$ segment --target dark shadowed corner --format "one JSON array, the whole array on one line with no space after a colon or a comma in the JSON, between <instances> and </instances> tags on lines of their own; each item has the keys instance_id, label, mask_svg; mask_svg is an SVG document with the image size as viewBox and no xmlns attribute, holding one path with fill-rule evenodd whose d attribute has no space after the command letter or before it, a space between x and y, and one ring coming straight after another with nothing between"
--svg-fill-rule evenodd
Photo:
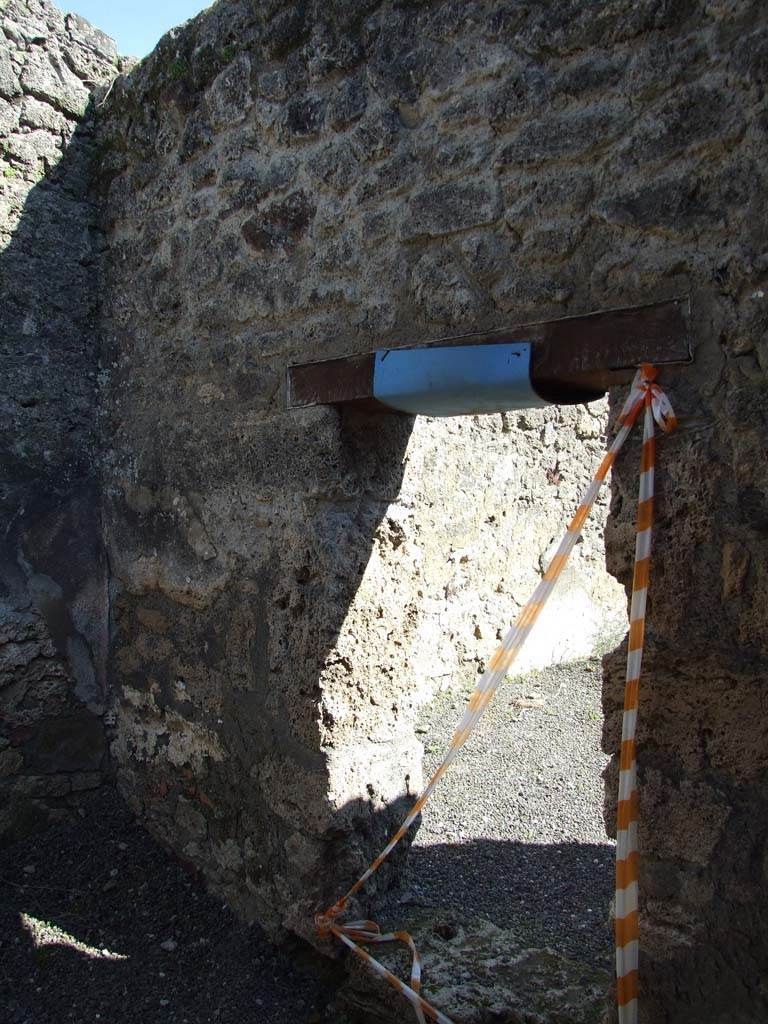
<instances>
[{"instance_id":1,"label":"dark shadowed corner","mask_svg":"<svg viewBox=\"0 0 768 1024\"><path fill-rule=\"evenodd\" d=\"M6 3L0 45L0 144L2 148L0 288L2 307L0 342L3 348L2 423L0 438L0 724L0 842L9 841L66 818L80 802L91 799L106 777L107 755L102 722L105 705L108 609L106 560L100 538L96 411L97 363L97 306L96 263L100 243L91 189L95 144L90 89L117 72L118 61L113 42L74 16L66 17L47 5Z\"/></svg>"},{"instance_id":2,"label":"dark shadowed corner","mask_svg":"<svg viewBox=\"0 0 768 1024\"><path fill-rule=\"evenodd\" d=\"M642 1021L694 1024L704 1011L711 1024L750 1024L768 1014L768 996L763 981L768 935L762 911L766 898L766 739L764 721L764 608L759 595L765 534L761 514L742 499L755 473L764 480L765 464L749 462L755 445L764 444L763 379L754 374L733 340L754 329L754 303L732 303L710 285L704 283L692 292L694 365L686 369L662 368L659 379L678 415L679 428L672 436L657 434L656 517L638 723ZM607 567L629 590L631 582L640 444L636 438L612 474L612 514L606 536ZM617 768L627 644L604 658L604 749L614 757L606 773L605 826L615 835ZM611 405L617 411L623 398L617 394Z\"/></svg>"}]
</instances>

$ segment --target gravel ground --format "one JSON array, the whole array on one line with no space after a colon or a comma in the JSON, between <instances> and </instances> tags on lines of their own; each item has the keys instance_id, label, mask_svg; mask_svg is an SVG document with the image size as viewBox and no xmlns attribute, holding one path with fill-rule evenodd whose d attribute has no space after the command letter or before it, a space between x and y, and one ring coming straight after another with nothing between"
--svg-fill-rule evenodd
<instances>
[{"instance_id":1,"label":"gravel ground","mask_svg":"<svg viewBox=\"0 0 768 1024\"><path fill-rule=\"evenodd\" d=\"M116 794L101 793L78 824L58 826L35 838L0 851L0 1024L236 1024L316 1024L337 1019L325 1008L331 990L297 970L285 956L272 948L258 928L245 926L166 855L133 820Z\"/></svg>"},{"instance_id":2,"label":"gravel ground","mask_svg":"<svg viewBox=\"0 0 768 1024\"><path fill-rule=\"evenodd\" d=\"M607 911L612 894L614 848L604 829L602 772L608 760L601 751L600 660L593 658L511 680L502 685L470 740L436 790L426 810L410 858L399 901L454 909L460 917L484 916L500 927L512 929L533 946L547 946L596 966L610 967L613 946ZM438 766L469 695L469 686L464 692L443 692L425 712L419 727L426 747L425 778ZM385 906L384 916L396 918L395 900Z\"/></svg>"},{"instance_id":3,"label":"gravel ground","mask_svg":"<svg viewBox=\"0 0 768 1024\"><path fill-rule=\"evenodd\" d=\"M79 822L50 829L43 835L0 851L0 1024L222 1024L317 1024L341 1020L329 1004L334 989L299 970L287 956L271 947L259 929L241 924L136 826L118 796L101 792ZM383 909L382 922L403 903L450 908L460 917L484 916L534 946L548 946L601 967L610 965L611 942L606 913L612 890L613 848L602 823L602 771L599 661L593 659L506 682L424 813L401 890ZM426 746L426 773L437 767L470 689L440 694L418 725Z\"/></svg>"}]
</instances>

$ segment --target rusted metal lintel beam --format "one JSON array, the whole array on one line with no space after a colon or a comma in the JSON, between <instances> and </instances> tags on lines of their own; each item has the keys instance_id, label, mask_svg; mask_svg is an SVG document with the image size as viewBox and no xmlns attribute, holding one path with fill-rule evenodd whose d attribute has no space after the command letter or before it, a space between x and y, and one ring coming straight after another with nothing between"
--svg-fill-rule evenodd
<instances>
[{"instance_id":1,"label":"rusted metal lintel beam","mask_svg":"<svg viewBox=\"0 0 768 1024\"><path fill-rule=\"evenodd\" d=\"M544 401L569 404L591 400L606 392L610 387L630 382L636 367L643 363L659 365L691 362L688 322L690 312L688 299L675 299L643 306L615 309L503 329L488 333L441 339L418 345L389 346L389 351L457 346L484 346L515 342L530 342L530 380L533 389ZM386 411L392 411L377 401L374 392L374 374L377 352L290 366L288 370L288 406L293 407L345 403L355 403Z\"/></svg>"}]
</instances>

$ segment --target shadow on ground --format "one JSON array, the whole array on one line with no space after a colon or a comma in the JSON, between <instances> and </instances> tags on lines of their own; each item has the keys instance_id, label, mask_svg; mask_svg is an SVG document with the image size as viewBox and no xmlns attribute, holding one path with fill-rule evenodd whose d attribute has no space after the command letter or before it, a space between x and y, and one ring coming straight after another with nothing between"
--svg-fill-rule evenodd
<instances>
[{"instance_id":1,"label":"shadow on ground","mask_svg":"<svg viewBox=\"0 0 768 1024\"><path fill-rule=\"evenodd\" d=\"M176 1024L246 1024L250 1022L311 1024L332 1019L324 1014L330 989L295 968L286 954L273 949L259 928L241 923L137 826L117 795L102 790L77 824L62 825L0 852L0 1019L6 1024L87 1024L133 1022Z\"/></svg>"},{"instance_id":2,"label":"shadow on ground","mask_svg":"<svg viewBox=\"0 0 768 1024\"><path fill-rule=\"evenodd\" d=\"M614 888L614 852L612 846L582 843L529 844L476 839L467 843L412 847L399 896L386 902L383 913L395 925L398 905L432 906L450 909L461 921L480 916L513 933L523 944L538 947L548 946L565 955L604 968L610 967L613 941L607 913Z\"/></svg>"},{"instance_id":3,"label":"shadow on ground","mask_svg":"<svg viewBox=\"0 0 768 1024\"><path fill-rule=\"evenodd\" d=\"M251 1022L307 1024L342 1020L332 1007L338 976L318 958L314 966L324 977L307 972L305 954L299 967L289 950L274 949L257 926L246 926L166 854L133 819L116 794L106 791L96 794L77 824L64 824L0 852L0 1019L11 1024L59 1024L63 1022L125 1024L139 1020L146 1024L247 1024ZM417 905L450 908L459 919L483 916L518 935L524 944L548 946L584 960L585 935L605 930L606 950L610 944L604 917L610 888L610 848L578 844L543 846L477 840L466 844L413 848L403 888L384 905L381 922ZM581 903L579 878L594 879L597 874L606 884L595 891L590 913Z\"/></svg>"}]
</instances>

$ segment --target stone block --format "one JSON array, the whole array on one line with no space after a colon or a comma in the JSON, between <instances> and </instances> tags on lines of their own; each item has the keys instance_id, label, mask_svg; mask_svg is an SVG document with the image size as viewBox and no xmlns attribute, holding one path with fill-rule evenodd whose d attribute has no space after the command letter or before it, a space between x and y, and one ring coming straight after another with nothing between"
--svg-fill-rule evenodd
<instances>
[{"instance_id":1,"label":"stone block","mask_svg":"<svg viewBox=\"0 0 768 1024\"><path fill-rule=\"evenodd\" d=\"M20 79L22 90L38 100L49 103L66 114L78 117L84 114L88 101L89 93L87 88L70 70L58 55L35 46L28 54Z\"/></svg>"},{"instance_id":2,"label":"stone block","mask_svg":"<svg viewBox=\"0 0 768 1024\"><path fill-rule=\"evenodd\" d=\"M8 55L7 51L0 51L0 97L6 100L11 100L16 97L21 95L22 91L16 70Z\"/></svg>"},{"instance_id":3,"label":"stone block","mask_svg":"<svg viewBox=\"0 0 768 1024\"><path fill-rule=\"evenodd\" d=\"M418 151L420 166L424 168L425 175L432 179L440 180L449 175L452 177L458 175L469 176L473 171L483 176L491 165L496 143L493 133L483 126L474 131L466 130L458 140L453 136L438 135Z\"/></svg>"},{"instance_id":4,"label":"stone block","mask_svg":"<svg viewBox=\"0 0 768 1024\"><path fill-rule=\"evenodd\" d=\"M36 12L26 5L26 9L18 7L3 19L2 28L5 35L16 43L23 49L29 44L45 45L49 40L53 28L61 29L61 16L58 11L51 17L46 17L47 12L38 8ZM55 36L51 43L56 46Z\"/></svg>"},{"instance_id":5,"label":"stone block","mask_svg":"<svg viewBox=\"0 0 768 1024\"><path fill-rule=\"evenodd\" d=\"M238 124L245 119L251 96L251 63L248 54L241 54L231 63L224 68L212 83L206 97L210 124L215 131L225 126Z\"/></svg>"},{"instance_id":6,"label":"stone block","mask_svg":"<svg viewBox=\"0 0 768 1024\"><path fill-rule=\"evenodd\" d=\"M598 199L594 209L607 223L642 229L660 228L675 232L690 232L699 227L717 224L720 212L701 200L698 176L691 168L684 167L676 174L659 175L649 182L636 179L634 184L626 183L613 193Z\"/></svg>"},{"instance_id":7,"label":"stone block","mask_svg":"<svg viewBox=\"0 0 768 1024\"><path fill-rule=\"evenodd\" d=\"M762 28L747 35L737 43L734 55L734 66L737 72L750 82L763 87L768 83L768 29Z\"/></svg>"},{"instance_id":8,"label":"stone block","mask_svg":"<svg viewBox=\"0 0 768 1024\"><path fill-rule=\"evenodd\" d=\"M396 149L403 126L397 111L391 107L383 106L373 107L369 104L367 112L357 123L351 133L351 142L361 164L368 162L372 163L389 155Z\"/></svg>"},{"instance_id":9,"label":"stone block","mask_svg":"<svg viewBox=\"0 0 768 1024\"><path fill-rule=\"evenodd\" d=\"M444 257L426 253L415 265L412 272L412 284L414 301L422 317L435 323L438 327L459 325L471 323L476 327L480 326L490 311L489 297L471 284L460 266Z\"/></svg>"},{"instance_id":10,"label":"stone block","mask_svg":"<svg viewBox=\"0 0 768 1024\"><path fill-rule=\"evenodd\" d=\"M220 184L224 185L242 183L232 200L230 208L234 210L244 206L255 205L272 192L282 190L289 186L295 179L299 165L297 159L283 154L275 155L268 159L259 154L248 154L225 165L221 170Z\"/></svg>"},{"instance_id":11,"label":"stone block","mask_svg":"<svg viewBox=\"0 0 768 1024\"><path fill-rule=\"evenodd\" d=\"M35 659L42 655L41 642L37 639L26 639L19 642L5 642L0 649L0 683L5 684L10 683L18 671L28 665Z\"/></svg>"},{"instance_id":12,"label":"stone block","mask_svg":"<svg viewBox=\"0 0 768 1024\"><path fill-rule=\"evenodd\" d=\"M307 62L309 75L314 82L341 72L348 72L360 64L365 55L357 27L354 22L346 29L342 28L333 15L314 24L312 31L311 47Z\"/></svg>"},{"instance_id":13,"label":"stone block","mask_svg":"<svg viewBox=\"0 0 768 1024\"><path fill-rule=\"evenodd\" d=\"M625 51L619 50L613 52L609 51L593 50L587 55L582 55L564 65L561 71L555 75L547 91L551 97L581 98L597 93L603 96L612 92L625 76L632 56Z\"/></svg>"},{"instance_id":14,"label":"stone block","mask_svg":"<svg viewBox=\"0 0 768 1024\"><path fill-rule=\"evenodd\" d=\"M502 81L492 86L485 94L485 109L489 123L496 133L502 133L517 125L524 116L530 116L544 101L548 91L546 79L540 67L532 64L528 65L521 63L504 74Z\"/></svg>"},{"instance_id":15,"label":"stone block","mask_svg":"<svg viewBox=\"0 0 768 1024\"><path fill-rule=\"evenodd\" d=\"M498 219L501 213L501 198L498 184L494 181L480 181L473 182L446 183L416 190L408 201L407 212L401 227L400 237L405 240L426 236L433 237L452 233L492 223Z\"/></svg>"},{"instance_id":16,"label":"stone block","mask_svg":"<svg viewBox=\"0 0 768 1024\"><path fill-rule=\"evenodd\" d=\"M273 59L286 56L291 50L296 49L309 33L309 29L307 25L307 12L305 3L288 3L284 9L274 14L265 27L262 36L262 40L267 56Z\"/></svg>"},{"instance_id":17,"label":"stone block","mask_svg":"<svg viewBox=\"0 0 768 1024\"><path fill-rule=\"evenodd\" d=\"M525 320L533 309L545 310L556 316L556 310L569 300L573 287L573 273L569 267L563 268L560 276L555 276L550 267L545 274L529 267L526 261L516 258L509 270L501 276L491 292L497 307L516 319Z\"/></svg>"},{"instance_id":18,"label":"stone block","mask_svg":"<svg viewBox=\"0 0 768 1024\"><path fill-rule=\"evenodd\" d=\"M506 220L512 230L519 231L520 226L537 219L542 209L551 213L573 211L583 214L595 193L596 171L590 168L572 167L560 167L555 170L533 175L518 175L504 180L503 187Z\"/></svg>"},{"instance_id":19,"label":"stone block","mask_svg":"<svg viewBox=\"0 0 768 1024\"><path fill-rule=\"evenodd\" d=\"M405 48L400 45L397 35L386 32L377 35L374 44L369 50L367 56L367 74L375 93L388 103L413 103L418 100L429 71L437 55L436 49L425 39L413 40L411 45Z\"/></svg>"},{"instance_id":20,"label":"stone block","mask_svg":"<svg viewBox=\"0 0 768 1024\"><path fill-rule=\"evenodd\" d=\"M20 114L20 110L19 106L9 103L3 103L0 107L0 138L6 138L14 132L19 127Z\"/></svg>"},{"instance_id":21,"label":"stone block","mask_svg":"<svg viewBox=\"0 0 768 1024\"><path fill-rule=\"evenodd\" d=\"M26 801L32 799L60 798L69 794L71 788L69 775L55 774L39 775L17 775L13 781L13 788L16 799Z\"/></svg>"},{"instance_id":22,"label":"stone block","mask_svg":"<svg viewBox=\"0 0 768 1024\"><path fill-rule=\"evenodd\" d=\"M99 788L105 781L104 775L100 772L79 772L71 775L70 780L72 794L93 790Z\"/></svg>"},{"instance_id":23,"label":"stone block","mask_svg":"<svg viewBox=\"0 0 768 1024\"><path fill-rule=\"evenodd\" d=\"M361 219L360 228L360 236L366 242L385 239L397 234L397 230L402 214L399 204L397 203L381 207L369 213L365 213Z\"/></svg>"},{"instance_id":24,"label":"stone block","mask_svg":"<svg viewBox=\"0 0 768 1024\"><path fill-rule=\"evenodd\" d=\"M115 60L118 56L117 46L114 40L105 33L92 25L84 18L77 14L66 14L65 23L68 34L74 40L95 51L101 56L110 60Z\"/></svg>"},{"instance_id":25,"label":"stone block","mask_svg":"<svg viewBox=\"0 0 768 1024\"><path fill-rule=\"evenodd\" d=\"M71 123L61 112L57 110L49 103L38 100L31 96L26 96L21 107L19 118L21 124L36 129L44 129L50 132L57 133L65 131L70 127Z\"/></svg>"},{"instance_id":26,"label":"stone block","mask_svg":"<svg viewBox=\"0 0 768 1024\"><path fill-rule=\"evenodd\" d=\"M69 772L100 769L105 752L105 740L101 721L93 715L84 712L80 714L47 719L39 724L34 734L24 745L25 763L30 771L44 773L60 771Z\"/></svg>"},{"instance_id":27,"label":"stone block","mask_svg":"<svg viewBox=\"0 0 768 1024\"><path fill-rule=\"evenodd\" d=\"M201 839L205 837L208 830L206 818L201 808L196 807L192 801L185 797L179 796L176 806L175 821L183 832L195 839Z\"/></svg>"},{"instance_id":28,"label":"stone block","mask_svg":"<svg viewBox=\"0 0 768 1024\"><path fill-rule=\"evenodd\" d=\"M603 102L584 109L530 120L521 127L514 139L504 146L497 158L497 165L503 168L508 166L531 167L562 159L583 160L590 154L604 150L616 140L631 122L631 112L624 99L612 102Z\"/></svg>"},{"instance_id":29,"label":"stone block","mask_svg":"<svg viewBox=\"0 0 768 1024\"><path fill-rule=\"evenodd\" d=\"M686 860L703 867L711 862L713 852L722 835L723 828L731 811L717 790L706 784L685 780L679 785L673 784L671 780L652 770L645 770L642 781L641 813L643 820L657 835L653 853L660 858ZM690 827L693 820L697 823L695 829Z\"/></svg>"},{"instance_id":30,"label":"stone block","mask_svg":"<svg viewBox=\"0 0 768 1024\"><path fill-rule=\"evenodd\" d=\"M6 149L7 154L14 160L36 172L41 163L45 170L49 170L58 163L62 155L61 139L47 130L39 129L23 134L13 135L8 141Z\"/></svg>"},{"instance_id":31,"label":"stone block","mask_svg":"<svg viewBox=\"0 0 768 1024\"><path fill-rule=\"evenodd\" d=\"M309 85L309 78L306 66L299 53L290 54L283 63L267 71L260 72L256 77L258 95L271 103L279 103L284 101L289 97L307 89Z\"/></svg>"},{"instance_id":32,"label":"stone block","mask_svg":"<svg viewBox=\"0 0 768 1024\"><path fill-rule=\"evenodd\" d=\"M686 69L705 66L708 59L708 53L705 39L696 34L681 39L649 41L632 53L627 69L625 82L627 90L647 103L663 96L669 97L670 92L684 83L687 78Z\"/></svg>"},{"instance_id":33,"label":"stone block","mask_svg":"<svg viewBox=\"0 0 768 1024\"><path fill-rule=\"evenodd\" d=\"M280 200L262 208L244 223L241 230L243 238L250 248L259 254L280 253L290 253L309 233L315 210L314 204L303 191L297 191Z\"/></svg>"},{"instance_id":34,"label":"stone block","mask_svg":"<svg viewBox=\"0 0 768 1024\"><path fill-rule=\"evenodd\" d=\"M351 145L347 142L334 142L327 144L319 150L313 163L313 170L321 188L326 188L339 194L344 194L359 177L359 165Z\"/></svg>"},{"instance_id":35,"label":"stone block","mask_svg":"<svg viewBox=\"0 0 768 1024\"><path fill-rule=\"evenodd\" d=\"M342 131L357 121L365 114L368 104L368 89L364 77L357 75L341 79L334 87L329 96L327 112L328 127L334 131Z\"/></svg>"},{"instance_id":36,"label":"stone block","mask_svg":"<svg viewBox=\"0 0 768 1024\"><path fill-rule=\"evenodd\" d=\"M587 230L582 218L576 219L556 219L537 223L524 233L518 259L545 264L555 264L572 257L580 245Z\"/></svg>"},{"instance_id":37,"label":"stone block","mask_svg":"<svg viewBox=\"0 0 768 1024\"><path fill-rule=\"evenodd\" d=\"M683 0L679 3L660 6L657 0L641 0L631 4L622 3L603 5L597 8L584 8L574 4L567 7L545 8L538 18L530 19L520 34L527 51L542 55L555 54L563 56L586 52L597 47L602 48L608 44L616 46L664 31L677 35L684 35L682 28L694 9L690 0Z\"/></svg>"},{"instance_id":38,"label":"stone block","mask_svg":"<svg viewBox=\"0 0 768 1024\"><path fill-rule=\"evenodd\" d=\"M397 154L377 164L360 178L354 192L354 200L360 205L374 201L379 201L388 194L402 192L414 183L418 178L421 165L415 155L409 152Z\"/></svg>"},{"instance_id":39,"label":"stone block","mask_svg":"<svg viewBox=\"0 0 768 1024\"><path fill-rule=\"evenodd\" d=\"M0 751L0 778L11 776L17 773L23 764L23 756L19 751L13 748L7 748Z\"/></svg>"},{"instance_id":40,"label":"stone block","mask_svg":"<svg viewBox=\"0 0 768 1024\"><path fill-rule=\"evenodd\" d=\"M737 103L730 101L729 90L720 84L681 87L654 108L628 135L614 155L619 167L629 170L634 170L646 163L668 163L691 147L700 152L705 145L712 144L718 147L728 147L744 130L744 122Z\"/></svg>"},{"instance_id":41,"label":"stone block","mask_svg":"<svg viewBox=\"0 0 768 1024\"><path fill-rule=\"evenodd\" d=\"M281 117L279 127L279 136L282 142L289 142L293 139L302 139L317 135L322 128L324 122L326 110L326 103L324 98L316 94L306 94L292 98L287 104Z\"/></svg>"}]
</instances>

